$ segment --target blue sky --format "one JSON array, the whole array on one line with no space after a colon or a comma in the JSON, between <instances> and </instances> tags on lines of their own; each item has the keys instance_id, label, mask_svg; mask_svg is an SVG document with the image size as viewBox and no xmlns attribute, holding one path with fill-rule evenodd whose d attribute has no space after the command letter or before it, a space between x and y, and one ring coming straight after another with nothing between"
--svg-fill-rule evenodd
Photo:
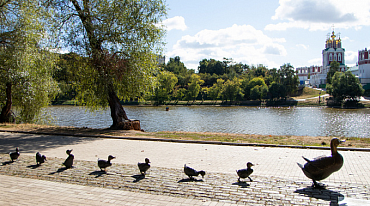
<instances>
[{"instance_id":1,"label":"blue sky","mask_svg":"<svg viewBox=\"0 0 370 206\"><path fill-rule=\"evenodd\" d=\"M364 0L282 0L278 1L268 0L230 0L226 1L216 0L209 1L203 0L167 0L166 3L169 9L167 19L163 21L167 30L165 54L167 60L171 57L179 56L188 69L196 69L203 58L221 60L225 57L232 58L236 62L251 65L263 64L269 68L278 68L285 63L290 63L295 67L318 65L322 65L322 53L328 33L332 32L334 26L335 33L340 33L343 48L345 48L345 60L348 67L356 64L358 51L370 47L370 0Z\"/></svg>"}]
</instances>

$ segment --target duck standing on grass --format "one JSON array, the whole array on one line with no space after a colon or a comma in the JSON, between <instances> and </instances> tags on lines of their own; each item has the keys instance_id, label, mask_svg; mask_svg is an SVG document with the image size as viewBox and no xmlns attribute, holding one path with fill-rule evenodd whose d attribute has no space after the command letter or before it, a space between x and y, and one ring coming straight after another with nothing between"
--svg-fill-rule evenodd
<instances>
[{"instance_id":1,"label":"duck standing on grass","mask_svg":"<svg viewBox=\"0 0 370 206\"><path fill-rule=\"evenodd\" d=\"M98 159L98 166L101 170L102 172L104 167L104 171L106 171L106 168L112 165L111 161L110 163L111 160L117 158L111 155L109 155L108 158L108 160L102 160Z\"/></svg>"},{"instance_id":2,"label":"duck standing on grass","mask_svg":"<svg viewBox=\"0 0 370 206\"><path fill-rule=\"evenodd\" d=\"M252 182L253 181L250 177L250 176L253 172L253 169L250 167L255 166L250 162L247 163L247 168L238 170L236 171L238 176L239 176L238 181L239 182L240 182L240 178L250 178L248 179Z\"/></svg>"},{"instance_id":3,"label":"duck standing on grass","mask_svg":"<svg viewBox=\"0 0 370 206\"><path fill-rule=\"evenodd\" d=\"M38 151L36 154L36 161L37 165L39 165L45 162L46 160L47 162L46 157L45 155L41 155Z\"/></svg>"},{"instance_id":4,"label":"duck standing on grass","mask_svg":"<svg viewBox=\"0 0 370 206\"><path fill-rule=\"evenodd\" d=\"M72 153L71 155L72 149L70 150L66 150L66 152L68 156L64 162L63 164L68 170L68 168L72 168L74 157L74 156Z\"/></svg>"},{"instance_id":5,"label":"duck standing on grass","mask_svg":"<svg viewBox=\"0 0 370 206\"><path fill-rule=\"evenodd\" d=\"M150 160L147 158L145 158L145 163L138 163L138 167L142 176L145 176L146 175L146 171L150 168Z\"/></svg>"},{"instance_id":6,"label":"duck standing on grass","mask_svg":"<svg viewBox=\"0 0 370 206\"><path fill-rule=\"evenodd\" d=\"M303 157L304 160L306 160L306 164L304 166L298 163L297 163L304 173L308 178L312 179L314 188L324 188L324 186L319 184L315 181L319 181L324 179L328 177L333 173L341 169L342 166L344 161L342 155L338 153L337 149L338 145L346 141L344 140L340 140L337 138L333 138L331 141L330 145L331 149L331 156L319 156L312 160L306 159L308 158Z\"/></svg>"},{"instance_id":7,"label":"duck standing on grass","mask_svg":"<svg viewBox=\"0 0 370 206\"><path fill-rule=\"evenodd\" d=\"M189 176L190 179L194 179L194 176L198 176L200 174L202 177L203 179L205 175L205 171L201 170L202 171L198 171L194 169L187 166L186 167L186 163L184 166L184 173L188 176Z\"/></svg>"},{"instance_id":8,"label":"duck standing on grass","mask_svg":"<svg viewBox=\"0 0 370 206\"><path fill-rule=\"evenodd\" d=\"M15 152L11 152L9 153L11 161L14 162L14 160L17 160L20 155L19 150L19 148L17 147Z\"/></svg>"}]
</instances>

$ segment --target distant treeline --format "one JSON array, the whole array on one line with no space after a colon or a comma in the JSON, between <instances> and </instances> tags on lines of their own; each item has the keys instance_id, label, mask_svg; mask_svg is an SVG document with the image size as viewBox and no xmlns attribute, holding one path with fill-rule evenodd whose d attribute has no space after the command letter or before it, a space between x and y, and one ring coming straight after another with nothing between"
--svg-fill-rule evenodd
<instances>
[{"instance_id":1,"label":"distant treeline","mask_svg":"<svg viewBox=\"0 0 370 206\"><path fill-rule=\"evenodd\" d=\"M199 62L198 71L186 68L179 56L170 59L167 64L159 65L160 69L155 73L153 73L154 83L152 92L145 94L143 100L150 101L156 105L165 104L169 102L175 103L179 101L183 101L192 102L196 100L220 100L225 103L229 102L255 100L269 100L278 101L283 99L296 93L298 89L299 81L293 66L289 64L282 65L280 69L268 69L262 65L256 66L237 63L230 59L225 58L221 61L213 59L204 59ZM82 70L75 68L83 66L87 59L74 53L61 54L58 64L53 73L53 77L58 83L61 91L57 96L54 102L60 103L69 100L73 100L78 93L74 85L76 81L76 76L81 78L81 74L77 75L74 73ZM137 99L132 100L137 102Z\"/></svg>"}]
</instances>

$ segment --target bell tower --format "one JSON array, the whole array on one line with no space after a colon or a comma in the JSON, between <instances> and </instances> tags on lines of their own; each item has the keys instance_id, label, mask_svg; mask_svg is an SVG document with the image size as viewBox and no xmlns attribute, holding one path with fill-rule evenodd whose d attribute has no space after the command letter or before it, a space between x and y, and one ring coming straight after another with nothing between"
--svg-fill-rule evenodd
<instances>
[{"instance_id":1,"label":"bell tower","mask_svg":"<svg viewBox=\"0 0 370 206\"><path fill-rule=\"evenodd\" d=\"M346 67L345 66L345 60L344 56L345 50L342 46L341 42L340 33L338 33L338 38L334 31L334 27L332 33L327 35L326 43L325 44L325 48L322 52L323 64L323 69L326 73L328 72L330 67L330 63L334 61L338 62L340 65L340 71L344 72Z\"/></svg>"}]
</instances>

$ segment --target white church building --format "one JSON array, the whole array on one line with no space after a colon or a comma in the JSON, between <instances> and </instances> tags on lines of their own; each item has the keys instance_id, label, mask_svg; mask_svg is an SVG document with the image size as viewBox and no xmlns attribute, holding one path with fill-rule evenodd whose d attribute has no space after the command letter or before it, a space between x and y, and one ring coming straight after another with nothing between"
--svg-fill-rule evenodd
<instances>
[{"instance_id":1,"label":"white church building","mask_svg":"<svg viewBox=\"0 0 370 206\"><path fill-rule=\"evenodd\" d=\"M340 36L336 36L334 30L331 35L326 39L325 47L322 51L322 66L316 66L304 67L296 68L297 73L301 84L305 84L309 79L309 84L316 87L321 88L326 88L326 77L328 72L330 68L330 63L334 61L338 62L340 65L340 71L346 71L345 60L345 50L346 49L342 48Z\"/></svg>"}]
</instances>

